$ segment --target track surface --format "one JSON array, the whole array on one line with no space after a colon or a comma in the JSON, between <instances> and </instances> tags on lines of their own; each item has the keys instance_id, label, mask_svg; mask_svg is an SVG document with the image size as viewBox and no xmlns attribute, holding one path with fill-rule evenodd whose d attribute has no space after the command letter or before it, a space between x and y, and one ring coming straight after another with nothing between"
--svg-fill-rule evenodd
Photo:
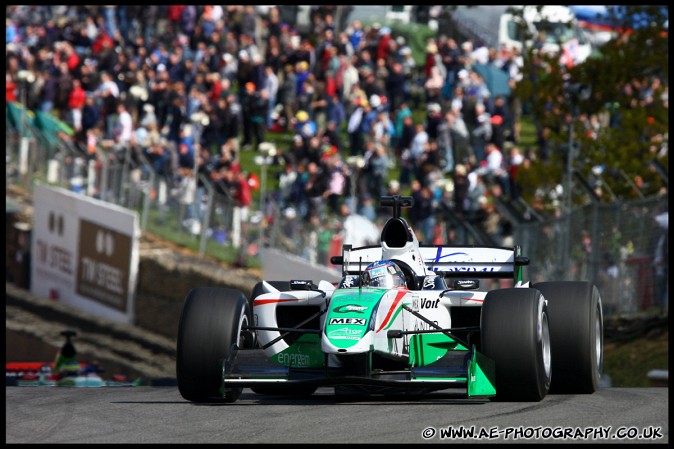
<instances>
[{"instance_id":1,"label":"track surface","mask_svg":"<svg viewBox=\"0 0 674 449\"><path fill-rule=\"evenodd\" d=\"M35 387L6 387L6 443L337 443L377 443L536 442L570 443L589 442L668 443L668 388L604 388L591 395L549 395L539 403L502 403L463 399L459 396L440 392L412 399L370 398L343 398L334 396L332 389L322 388L308 399L260 396L245 388L239 401L233 404L196 404L185 401L175 387L113 387L91 388ZM449 426L461 430L473 429L495 436L463 440L440 436ZM634 432L634 438L617 438L616 434ZM572 438L575 432L583 432L583 437ZM553 436L567 432L567 438ZM544 434L554 435L545 440ZM535 436L527 440L527 433Z\"/></svg>"}]
</instances>

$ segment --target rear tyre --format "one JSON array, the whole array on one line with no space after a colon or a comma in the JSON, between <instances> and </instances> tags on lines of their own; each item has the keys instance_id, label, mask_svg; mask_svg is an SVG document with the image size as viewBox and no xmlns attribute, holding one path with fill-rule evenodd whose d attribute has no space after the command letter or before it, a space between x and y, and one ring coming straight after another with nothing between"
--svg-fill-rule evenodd
<instances>
[{"instance_id":1,"label":"rear tyre","mask_svg":"<svg viewBox=\"0 0 674 449\"><path fill-rule=\"evenodd\" d=\"M234 344L240 349L244 343L241 328L249 323L248 303L244 294L237 290L222 288L195 288L188 293L183 306L180 319L177 342L176 374L179 391L185 399L195 402L203 402L216 398L229 402L235 402L242 392L242 388L233 388L223 389L223 376L224 362L230 357Z\"/></svg>"},{"instance_id":2,"label":"rear tyre","mask_svg":"<svg viewBox=\"0 0 674 449\"><path fill-rule=\"evenodd\" d=\"M603 366L603 317L601 297L596 286L588 282L545 282L534 284L533 288L539 290L547 300L550 317L550 332L553 373L551 388L551 393L588 394L597 391Z\"/></svg>"},{"instance_id":3,"label":"rear tyre","mask_svg":"<svg viewBox=\"0 0 674 449\"><path fill-rule=\"evenodd\" d=\"M481 352L495 362L496 400L525 401L541 401L549 390L551 378L550 337L549 331L547 306L540 292L534 289L512 288L491 291L487 293L481 312Z\"/></svg>"}]
</instances>

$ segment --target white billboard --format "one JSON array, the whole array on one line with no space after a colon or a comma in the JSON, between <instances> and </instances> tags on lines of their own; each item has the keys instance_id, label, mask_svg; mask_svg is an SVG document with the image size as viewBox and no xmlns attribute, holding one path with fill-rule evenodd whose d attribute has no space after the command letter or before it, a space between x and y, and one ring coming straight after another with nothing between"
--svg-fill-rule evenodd
<instances>
[{"instance_id":1,"label":"white billboard","mask_svg":"<svg viewBox=\"0 0 674 449\"><path fill-rule=\"evenodd\" d=\"M138 272L139 254L138 243L140 234L138 214L127 209L60 188L37 184L35 188L32 240L31 245L31 284L30 289L33 294L71 305L87 312L113 320L132 324L134 320L134 301Z\"/></svg>"}]
</instances>

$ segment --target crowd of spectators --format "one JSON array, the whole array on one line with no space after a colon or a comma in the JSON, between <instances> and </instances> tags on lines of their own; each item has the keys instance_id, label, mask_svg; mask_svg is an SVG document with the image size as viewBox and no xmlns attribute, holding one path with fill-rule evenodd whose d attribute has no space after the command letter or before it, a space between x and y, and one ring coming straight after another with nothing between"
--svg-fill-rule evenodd
<instances>
[{"instance_id":1,"label":"crowd of spectators","mask_svg":"<svg viewBox=\"0 0 674 449\"><path fill-rule=\"evenodd\" d=\"M334 6L312 6L310 34L303 36L282 20L277 6L262 15L255 6L183 5L105 5L101 6L27 5L6 7L7 102L19 99L19 70L33 71L36 81L26 88L27 108L53 114L74 128L76 144L88 158L97 158L96 146L110 147L110 154L123 157L129 145L149 160L153 170L175 189L194 177L195 170L236 203L235 228L247 220L252 198L249 179L239 163L241 152L255 151L275 133L291 132L292 144L278 144L273 163L284 165L279 177L279 190L270 196L284 212L290 210L307 223L327 222L326 216L344 216L344 208L375 220L390 213L375 206L382 195L410 192L416 203L408 216L421 241L438 244L465 244L467 237L461 226L440 227L438 211L446 210L484 230L498 244L506 244L509 226L494 208L494 197L518 198L517 167L547 153L519 147L519 123L522 107L513 95L494 96L474 65L487 63L507 72L511 88L521 79L522 57L515 51L489 49L474 40L458 41L441 33L426 42L424 65L417 68L410 45L386 26L361 24L358 20L347 21L342 30L335 27ZM239 246L244 228L233 233L233 245ZM203 194L203 185L196 186L197 195ZM394 169L399 173L398 179L390 179ZM593 130L592 116L586 119Z\"/></svg>"}]
</instances>

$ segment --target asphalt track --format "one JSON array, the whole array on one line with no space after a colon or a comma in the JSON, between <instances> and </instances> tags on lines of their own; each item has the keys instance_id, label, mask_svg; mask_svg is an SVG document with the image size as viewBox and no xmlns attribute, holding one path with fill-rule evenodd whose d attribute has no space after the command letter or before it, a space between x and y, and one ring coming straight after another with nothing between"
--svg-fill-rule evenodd
<instances>
[{"instance_id":1,"label":"asphalt track","mask_svg":"<svg viewBox=\"0 0 674 449\"><path fill-rule=\"evenodd\" d=\"M239 401L233 404L210 403L197 404L184 401L176 387L112 387L90 388L40 387L6 387L6 443L312 443L487 443L494 442L527 443L540 442L563 443L668 443L668 388L603 388L591 395L549 395L539 403L494 402L464 399L454 394L439 392L411 399L335 397L332 389L322 388L308 399L260 396L245 388ZM455 433L475 431L475 438L461 439Z\"/></svg>"}]
</instances>

